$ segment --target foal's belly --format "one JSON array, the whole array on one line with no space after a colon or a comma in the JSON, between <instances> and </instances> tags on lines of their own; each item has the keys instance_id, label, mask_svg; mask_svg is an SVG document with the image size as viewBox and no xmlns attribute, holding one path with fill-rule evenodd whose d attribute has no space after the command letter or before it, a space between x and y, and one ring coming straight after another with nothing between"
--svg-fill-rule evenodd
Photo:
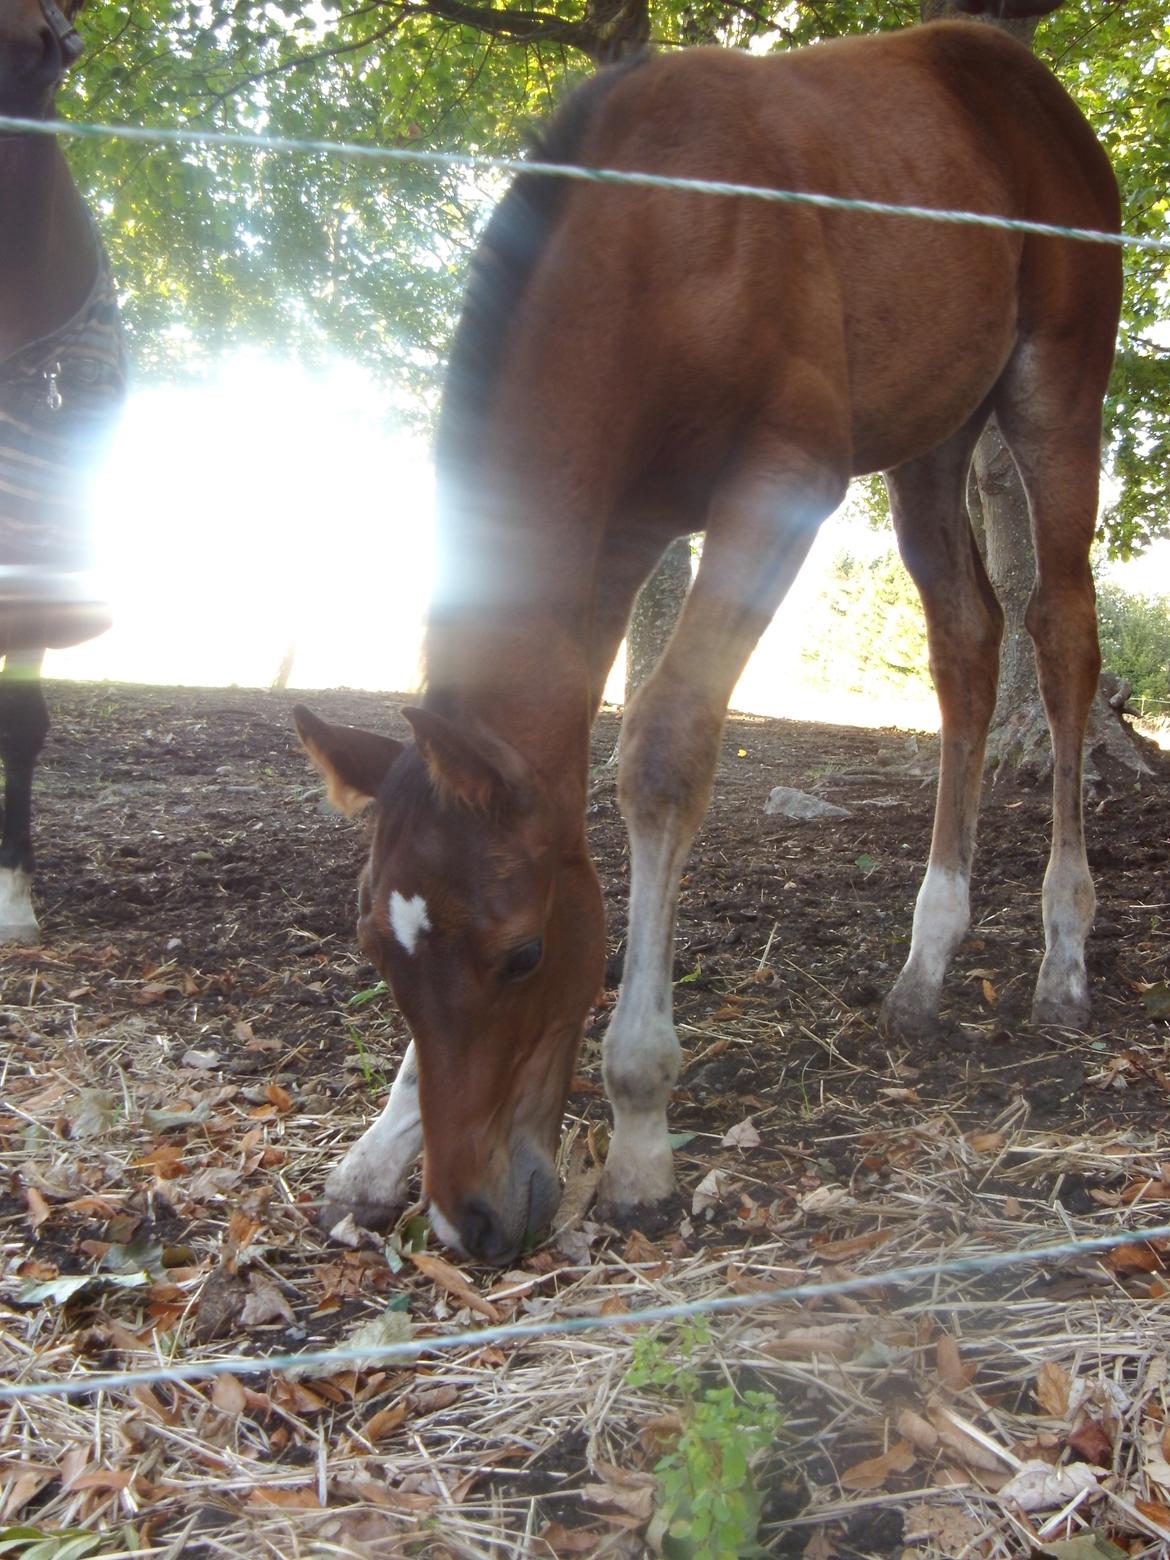
<instances>
[{"instance_id":1,"label":"foal's belly","mask_svg":"<svg viewBox=\"0 0 1170 1560\"><path fill-rule=\"evenodd\" d=\"M968 421L986 400L1006 364L1016 342L1017 308L1015 264L1002 252L983 253L984 265L908 266L901 287L871 300L860 287L862 305L845 318L854 476L892 468L935 449Z\"/></svg>"},{"instance_id":2,"label":"foal's belly","mask_svg":"<svg viewBox=\"0 0 1170 1560\"><path fill-rule=\"evenodd\" d=\"M1010 340L996 354L975 354L958 368L956 364L937 364L934 372L913 383L883 386L881 396L856 400L852 430L852 476L890 470L928 453L942 444L974 415L994 386L1011 350Z\"/></svg>"}]
</instances>

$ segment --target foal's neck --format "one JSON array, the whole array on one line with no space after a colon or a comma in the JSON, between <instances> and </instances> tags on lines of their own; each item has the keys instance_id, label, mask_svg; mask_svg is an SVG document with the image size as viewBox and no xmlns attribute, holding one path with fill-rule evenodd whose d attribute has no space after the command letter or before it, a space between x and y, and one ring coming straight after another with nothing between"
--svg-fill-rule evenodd
<instances>
[{"instance_id":1,"label":"foal's neck","mask_svg":"<svg viewBox=\"0 0 1170 1560\"><path fill-rule=\"evenodd\" d=\"M587 790L591 717L589 680L581 650L565 624L544 613L512 613L506 618L448 621L431 620L426 641L427 704L454 721L476 721L515 748L540 775L549 793L568 814L582 814Z\"/></svg>"},{"instance_id":2,"label":"foal's neck","mask_svg":"<svg viewBox=\"0 0 1170 1560\"><path fill-rule=\"evenodd\" d=\"M66 322L83 305L94 283L97 260L84 205L56 143L47 136L31 134L0 138L0 360Z\"/></svg>"}]
</instances>

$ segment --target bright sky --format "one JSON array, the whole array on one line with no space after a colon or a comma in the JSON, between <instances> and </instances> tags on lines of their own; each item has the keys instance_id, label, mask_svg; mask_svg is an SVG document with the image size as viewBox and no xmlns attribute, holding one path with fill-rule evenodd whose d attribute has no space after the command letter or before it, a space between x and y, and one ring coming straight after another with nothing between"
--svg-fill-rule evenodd
<instances>
[{"instance_id":1,"label":"bright sky","mask_svg":"<svg viewBox=\"0 0 1170 1560\"><path fill-rule=\"evenodd\" d=\"M269 686L291 641L297 648L290 685L305 688L340 686L406 691L416 685L422 621L429 589L433 527L432 476L426 439L389 431L385 395L362 370L343 363L319 375L253 355L225 362L213 383L142 390L132 397L97 494L98 540L116 615L115 628L96 641L47 658L49 676L138 682ZM937 721L931 698L875 707L871 700L833 698L803 686L800 649L809 634L824 630L809 617L833 557L846 548L858 556L885 549L890 539L840 513L825 525L804 571L744 674L732 705L741 710L842 722L932 727ZM1170 591L1170 542L1118 575L1131 590ZM620 661L609 694L620 699Z\"/></svg>"}]
</instances>

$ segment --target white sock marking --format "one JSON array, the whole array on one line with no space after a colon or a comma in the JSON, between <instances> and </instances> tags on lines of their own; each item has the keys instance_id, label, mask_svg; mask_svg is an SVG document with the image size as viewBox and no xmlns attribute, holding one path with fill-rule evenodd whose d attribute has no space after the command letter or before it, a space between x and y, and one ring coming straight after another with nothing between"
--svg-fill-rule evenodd
<instances>
[{"instance_id":1,"label":"white sock marking","mask_svg":"<svg viewBox=\"0 0 1170 1560\"><path fill-rule=\"evenodd\" d=\"M32 881L30 874L22 868L2 868L0 872L0 942L35 943L38 939L38 925L33 906L31 889Z\"/></svg>"},{"instance_id":2,"label":"white sock marking","mask_svg":"<svg viewBox=\"0 0 1170 1560\"><path fill-rule=\"evenodd\" d=\"M423 1134L418 1097L418 1077L413 1042L407 1049L384 1110L330 1175L326 1183L326 1195L340 1203L381 1205L388 1208L405 1202L410 1173L422 1149Z\"/></svg>"},{"instance_id":3,"label":"white sock marking","mask_svg":"<svg viewBox=\"0 0 1170 1560\"><path fill-rule=\"evenodd\" d=\"M407 953L413 955L420 935L432 929L426 904L421 895L416 895L408 900L398 891L392 891L388 908L391 927L396 937Z\"/></svg>"},{"instance_id":4,"label":"white sock marking","mask_svg":"<svg viewBox=\"0 0 1170 1560\"><path fill-rule=\"evenodd\" d=\"M932 984L941 982L952 957L966 932L969 922L969 890L967 876L953 869L929 865L915 905L909 966L920 967L926 980Z\"/></svg>"}]
</instances>

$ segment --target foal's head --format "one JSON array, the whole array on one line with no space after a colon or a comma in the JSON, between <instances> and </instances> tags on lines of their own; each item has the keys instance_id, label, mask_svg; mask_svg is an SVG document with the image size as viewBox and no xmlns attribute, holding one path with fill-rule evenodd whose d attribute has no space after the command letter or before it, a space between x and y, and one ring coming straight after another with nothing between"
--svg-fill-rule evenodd
<instances>
[{"instance_id":1,"label":"foal's head","mask_svg":"<svg viewBox=\"0 0 1170 1560\"><path fill-rule=\"evenodd\" d=\"M65 73L82 53L82 42L72 22L85 0L4 0L0 7L0 113L19 118L46 118Z\"/></svg>"},{"instance_id":2,"label":"foal's head","mask_svg":"<svg viewBox=\"0 0 1170 1560\"><path fill-rule=\"evenodd\" d=\"M585 850L581 819L567 820L519 752L480 726L455 723L427 709L405 710L416 739L413 745L323 722L299 707L295 716L303 743L328 782L330 797L343 811L354 812L373 801L370 855L360 880L358 929L361 946L390 986L415 1040L420 1080L425 1184L436 1231L445 1242L487 1261L504 1262L550 1221L560 1197L553 1159L582 1027L601 983L604 914L598 882Z\"/></svg>"}]
</instances>

